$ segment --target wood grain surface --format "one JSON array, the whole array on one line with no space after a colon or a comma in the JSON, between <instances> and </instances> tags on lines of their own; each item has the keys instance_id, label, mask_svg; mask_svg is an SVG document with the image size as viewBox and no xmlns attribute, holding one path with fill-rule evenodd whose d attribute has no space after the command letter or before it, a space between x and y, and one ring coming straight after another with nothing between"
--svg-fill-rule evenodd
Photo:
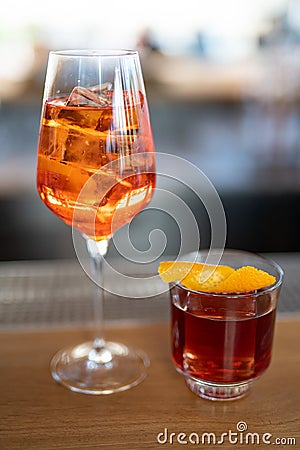
<instances>
[{"instance_id":1,"label":"wood grain surface","mask_svg":"<svg viewBox=\"0 0 300 450\"><path fill-rule=\"evenodd\" d=\"M151 365L148 376L140 385L126 392L105 396L96 396L74 393L55 383L50 376L49 363L52 355L63 346L84 341L91 338L91 330L85 329L53 330L0 333L0 390L0 450L105 449L125 449L192 448L201 447L229 449L236 448L271 448L262 442L262 435L269 432L272 436L267 438L272 443L279 439L286 443L275 447L300 449L299 377L300 373L299 336L300 318L293 320L277 321L273 358L270 368L254 385L250 394L242 399L230 402L214 402L198 398L186 388L183 377L176 372L170 359L169 334L168 324L142 325L116 328L107 330L107 338L119 340L145 350L151 359ZM203 433L214 433L219 440L222 433L237 432L237 422L246 422L248 433L256 433L260 440L259 446L240 443L234 446L226 435L222 444L205 443L198 445L177 443L178 433L186 433L178 438L182 440L190 439L190 433L197 433L201 438ZM157 439L158 434L163 433L159 439L163 442L166 428L169 442L161 445ZM286 438L293 438L297 441L292 445L287 444ZM243 440L246 432L238 432L238 438ZM170 433L175 433L171 439L170 444Z\"/></svg>"}]
</instances>

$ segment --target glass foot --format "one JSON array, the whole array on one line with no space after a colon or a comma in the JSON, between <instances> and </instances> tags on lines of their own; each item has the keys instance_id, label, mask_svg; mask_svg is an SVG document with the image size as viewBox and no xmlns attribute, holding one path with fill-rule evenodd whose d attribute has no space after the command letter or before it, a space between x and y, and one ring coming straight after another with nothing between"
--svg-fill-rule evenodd
<instances>
[{"instance_id":1,"label":"glass foot","mask_svg":"<svg viewBox=\"0 0 300 450\"><path fill-rule=\"evenodd\" d=\"M50 367L53 378L58 382L73 391L82 393L99 395L102 394L110 394L127 390L137 385L146 377L150 362L148 358L144 353L135 351L122 344L111 342L105 342L105 349L101 349L101 361L98 362L97 355L93 342L87 342L74 347L69 347L61 350L53 357Z\"/></svg>"},{"instance_id":2,"label":"glass foot","mask_svg":"<svg viewBox=\"0 0 300 450\"><path fill-rule=\"evenodd\" d=\"M249 391L252 385L252 382L241 383L233 384L217 384L201 381L191 378L186 377L186 383L189 389L193 392L198 396L206 399L213 400L221 401L230 400L235 400L244 397Z\"/></svg>"}]
</instances>

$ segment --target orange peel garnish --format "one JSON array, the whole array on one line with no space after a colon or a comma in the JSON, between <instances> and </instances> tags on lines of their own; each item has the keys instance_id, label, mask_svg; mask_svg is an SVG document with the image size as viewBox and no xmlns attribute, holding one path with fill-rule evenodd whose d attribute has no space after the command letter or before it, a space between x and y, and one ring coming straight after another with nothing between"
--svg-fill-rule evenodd
<instances>
[{"instance_id":1,"label":"orange peel garnish","mask_svg":"<svg viewBox=\"0 0 300 450\"><path fill-rule=\"evenodd\" d=\"M215 287L213 292L239 292L239 293L252 291L260 289L271 285L276 282L276 278L264 271L251 266L243 266L235 271L226 279Z\"/></svg>"},{"instance_id":2,"label":"orange peel garnish","mask_svg":"<svg viewBox=\"0 0 300 450\"><path fill-rule=\"evenodd\" d=\"M226 279L231 274L235 271L233 268L226 266L213 266L213 265L189 262L182 262L180 261L176 262L161 262L158 270L161 277L167 283L178 281L187 288L193 290L199 290L209 292L217 285Z\"/></svg>"},{"instance_id":3,"label":"orange peel garnish","mask_svg":"<svg viewBox=\"0 0 300 450\"><path fill-rule=\"evenodd\" d=\"M179 282L188 289L205 292L216 293L239 293L257 290L270 285L276 282L275 277L261 270L251 266L244 266L236 270L231 267L222 265L216 266L198 263L177 261L167 261L160 263L158 271L163 281L168 283L173 282Z\"/></svg>"}]
</instances>

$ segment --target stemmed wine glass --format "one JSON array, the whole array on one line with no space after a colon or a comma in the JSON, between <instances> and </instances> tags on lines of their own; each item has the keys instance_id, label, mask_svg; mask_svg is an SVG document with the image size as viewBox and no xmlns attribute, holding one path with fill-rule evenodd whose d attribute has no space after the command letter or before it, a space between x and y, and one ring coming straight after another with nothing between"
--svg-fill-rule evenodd
<instances>
[{"instance_id":1,"label":"stemmed wine glass","mask_svg":"<svg viewBox=\"0 0 300 450\"><path fill-rule=\"evenodd\" d=\"M155 184L155 155L146 97L138 53L134 51L67 50L50 52L46 77L38 149L37 184L39 195L46 206L63 221L80 231L86 242L95 284L95 319L98 326L98 333L95 340L59 351L51 360L51 372L54 379L74 391L92 394L108 394L128 389L144 379L149 362L146 356L120 343L108 342L103 337L103 259L114 231L127 223L150 202Z\"/></svg>"}]
</instances>

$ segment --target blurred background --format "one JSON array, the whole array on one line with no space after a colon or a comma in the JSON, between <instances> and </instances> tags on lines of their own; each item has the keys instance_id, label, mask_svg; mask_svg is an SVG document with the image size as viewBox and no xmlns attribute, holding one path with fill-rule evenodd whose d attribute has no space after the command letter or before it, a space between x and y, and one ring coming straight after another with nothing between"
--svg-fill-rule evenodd
<instances>
[{"instance_id":1,"label":"blurred background","mask_svg":"<svg viewBox=\"0 0 300 450\"><path fill-rule=\"evenodd\" d=\"M237 0L187 0L180 6L171 0L146 2L135 0L92 0L78 6L69 1L52 0L49 4L11 0L1 5L0 31L0 260L74 258L70 228L54 216L39 200L35 186L36 151L44 80L49 50L73 48L136 48L140 53L157 151L181 156L192 162L206 174L217 189L225 208L228 226L227 247L263 252L300 252L300 2L296 0L253 0L249 2ZM202 205L188 192L182 190L181 194L191 206L203 232L202 246L209 242L209 223ZM144 223L163 226L167 230L175 230L167 248L169 254L176 253L179 238L173 225L167 217L145 215ZM141 230L142 215L137 220L136 230Z\"/></svg>"}]
</instances>

